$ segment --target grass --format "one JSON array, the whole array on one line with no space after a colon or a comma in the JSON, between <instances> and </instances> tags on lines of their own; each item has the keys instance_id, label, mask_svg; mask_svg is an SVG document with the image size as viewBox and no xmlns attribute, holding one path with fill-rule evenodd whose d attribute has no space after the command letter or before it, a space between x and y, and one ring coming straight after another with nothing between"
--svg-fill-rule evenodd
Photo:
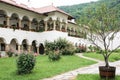
<instances>
[{"instance_id":1,"label":"grass","mask_svg":"<svg viewBox=\"0 0 120 80\"><path fill-rule=\"evenodd\" d=\"M87 57L96 58L94 59L104 60L104 59L103 55L98 53L92 52L88 53L84 53L83 55ZM112 53L109 58L109 61L112 62L119 60L120 60L120 54L118 53Z\"/></svg>"},{"instance_id":2,"label":"grass","mask_svg":"<svg viewBox=\"0 0 120 80\"><path fill-rule=\"evenodd\" d=\"M89 60L88 60L80 58L76 56L62 56L62 59L60 61L52 62L49 61L47 56L40 56L36 57L36 65L32 73L31 74L23 75L17 75L16 70L17 70L16 65L16 59L15 57L7 58L0 58L0 80L40 80L44 78L55 76L55 75L63 73L67 71L73 70L81 67L90 65L95 63L97 63Z\"/></svg>"},{"instance_id":3,"label":"grass","mask_svg":"<svg viewBox=\"0 0 120 80\"><path fill-rule=\"evenodd\" d=\"M103 80L105 79L101 79L98 74L79 74L75 80ZM120 76L116 76L115 80L120 80ZM113 80L113 79L112 78L112 80Z\"/></svg>"}]
</instances>

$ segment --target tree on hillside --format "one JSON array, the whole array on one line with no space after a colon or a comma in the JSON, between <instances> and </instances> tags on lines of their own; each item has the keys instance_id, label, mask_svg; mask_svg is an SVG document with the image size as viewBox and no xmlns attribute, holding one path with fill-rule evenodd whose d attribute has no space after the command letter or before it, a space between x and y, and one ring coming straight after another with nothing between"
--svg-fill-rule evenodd
<instances>
[{"instance_id":1,"label":"tree on hillside","mask_svg":"<svg viewBox=\"0 0 120 80\"><path fill-rule=\"evenodd\" d=\"M117 49L120 47L120 45L119 45L113 49L110 49L110 46L115 43L113 43L114 41L116 35L117 37L119 30L120 32L120 19L118 10L108 8L104 5L101 5L101 7L93 9L88 9L88 10L82 19L78 20L81 22L78 22L84 26L82 26L86 31L87 29L88 34L88 38L90 42L91 40L91 43L95 45L95 46L101 50L101 54L105 57L104 58L106 65L104 66L109 67L108 59L111 54Z\"/></svg>"}]
</instances>

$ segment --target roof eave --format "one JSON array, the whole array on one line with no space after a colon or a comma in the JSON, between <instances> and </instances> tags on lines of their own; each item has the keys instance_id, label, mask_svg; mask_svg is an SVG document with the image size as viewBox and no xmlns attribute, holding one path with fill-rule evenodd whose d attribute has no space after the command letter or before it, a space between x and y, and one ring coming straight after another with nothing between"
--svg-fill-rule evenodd
<instances>
[{"instance_id":1,"label":"roof eave","mask_svg":"<svg viewBox=\"0 0 120 80\"><path fill-rule=\"evenodd\" d=\"M29 11L42 15L47 16L41 13L39 13L35 11L24 8L13 4L8 3L4 1L0 0L0 2L2 2L6 4L10 4L9 5L17 7L25 10Z\"/></svg>"}]
</instances>

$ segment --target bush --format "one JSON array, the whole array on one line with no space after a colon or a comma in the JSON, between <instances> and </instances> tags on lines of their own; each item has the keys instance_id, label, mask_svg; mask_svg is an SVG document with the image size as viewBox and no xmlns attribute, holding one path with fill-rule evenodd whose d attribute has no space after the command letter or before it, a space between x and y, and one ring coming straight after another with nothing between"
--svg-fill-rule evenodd
<instances>
[{"instance_id":1,"label":"bush","mask_svg":"<svg viewBox=\"0 0 120 80\"><path fill-rule=\"evenodd\" d=\"M12 57L14 53L15 52L9 51L7 53L8 57Z\"/></svg>"},{"instance_id":2,"label":"bush","mask_svg":"<svg viewBox=\"0 0 120 80\"><path fill-rule=\"evenodd\" d=\"M80 53L81 52L80 48L77 47L75 50L75 53Z\"/></svg>"},{"instance_id":3,"label":"bush","mask_svg":"<svg viewBox=\"0 0 120 80\"><path fill-rule=\"evenodd\" d=\"M50 61L57 61L61 59L59 58L61 58L59 53L53 51L49 51L48 57Z\"/></svg>"},{"instance_id":4,"label":"bush","mask_svg":"<svg viewBox=\"0 0 120 80\"><path fill-rule=\"evenodd\" d=\"M75 52L71 49L63 49L61 52L62 55L73 55L74 53Z\"/></svg>"},{"instance_id":5,"label":"bush","mask_svg":"<svg viewBox=\"0 0 120 80\"><path fill-rule=\"evenodd\" d=\"M26 54L22 53L23 54L20 54L17 60L17 70L18 74L26 74L31 73L31 72L35 65L35 57L34 56L30 54Z\"/></svg>"},{"instance_id":6,"label":"bush","mask_svg":"<svg viewBox=\"0 0 120 80\"><path fill-rule=\"evenodd\" d=\"M64 56L64 54L67 55L73 55L74 50L74 46L69 42L65 39L62 39L60 38L54 41L55 42L50 42L46 41L45 44L46 51L45 49L47 55L48 53L49 55L49 51L53 51L54 52L57 48ZM70 53L70 51L71 51L71 52ZM69 53L68 54L68 52L69 52Z\"/></svg>"}]
</instances>

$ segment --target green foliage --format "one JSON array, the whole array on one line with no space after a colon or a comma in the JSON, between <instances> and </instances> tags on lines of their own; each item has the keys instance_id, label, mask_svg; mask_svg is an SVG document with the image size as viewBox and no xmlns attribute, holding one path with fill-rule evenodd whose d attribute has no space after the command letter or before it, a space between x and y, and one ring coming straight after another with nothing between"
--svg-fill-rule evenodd
<instances>
[{"instance_id":1,"label":"green foliage","mask_svg":"<svg viewBox=\"0 0 120 80\"><path fill-rule=\"evenodd\" d=\"M102 6L100 5L104 3L104 4L108 6L106 7L117 9L119 10L120 6L120 1L118 0L98 0L97 2L93 2L80 4L69 6L60 6L59 8L70 14L77 19L80 23L80 24L82 23L78 20L82 18L84 19L84 17L86 14L86 10L88 10L88 8L92 8L94 12L94 9L100 6Z\"/></svg>"},{"instance_id":2,"label":"green foliage","mask_svg":"<svg viewBox=\"0 0 120 80\"><path fill-rule=\"evenodd\" d=\"M34 68L35 64L35 57L31 54L27 54L23 53L21 54L20 54L17 60L17 70L18 74L27 74L32 72L30 71Z\"/></svg>"},{"instance_id":3,"label":"green foliage","mask_svg":"<svg viewBox=\"0 0 120 80\"><path fill-rule=\"evenodd\" d=\"M61 54L64 55L74 55L74 50L70 49L66 49L66 48L62 50L61 49Z\"/></svg>"},{"instance_id":4,"label":"green foliage","mask_svg":"<svg viewBox=\"0 0 120 80\"><path fill-rule=\"evenodd\" d=\"M87 48L86 50L86 46L82 45L79 45L75 50L76 53L81 53L86 52Z\"/></svg>"},{"instance_id":5,"label":"green foliage","mask_svg":"<svg viewBox=\"0 0 120 80\"><path fill-rule=\"evenodd\" d=\"M52 62L48 61L48 56L44 55L40 55L42 56L37 56L36 58L36 62L35 66L33 70L33 73L24 75L17 75L15 71L16 69L16 57L6 58L0 58L0 72L1 70L0 75L0 80L42 80L42 79L58 75L69 71L77 69L81 67L84 67L90 65L97 63L96 62L88 60L81 58L80 58L77 56L62 56L62 59L58 61Z\"/></svg>"},{"instance_id":6,"label":"green foliage","mask_svg":"<svg viewBox=\"0 0 120 80\"><path fill-rule=\"evenodd\" d=\"M59 39L55 41L56 47L60 50L65 49L67 47L71 46L69 42L65 39L59 38Z\"/></svg>"},{"instance_id":7,"label":"green foliage","mask_svg":"<svg viewBox=\"0 0 120 80\"><path fill-rule=\"evenodd\" d=\"M60 56L59 52L49 51L48 56L49 60L52 61L56 61L60 60L61 57Z\"/></svg>"},{"instance_id":8,"label":"green foliage","mask_svg":"<svg viewBox=\"0 0 120 80\"><path fill-rule=\"evenodd\" d=\"M104 59L102 55L95 52L90 52L88 53L84 53L83 55L87 57L93 58L104 61ZM115 53L111 54L110 58L109 56L109 61L112 62L120 60L120 54L118 53L113 52Z\"/></svg>"},{"instance_id":9,"label":"green foliage","mask_svg":"<svg viewBox=\"0 0 120 80\"><path fill-rule=\"evenodd\" d=\"M56 51L56 50L59 50L61 52L61 54L64 54L64 53L66 54L65 52L66 51L66 52L70 52L70 53L67 53L67 56L69 54L72 55L74 50L74 46L69 42L66 39L61 39L61 38L58 39L53 42L48 42L47 41L45 42L46 53L49 54L49 51ZM64 53L62 53L63 51Z\"/></svg>"},{"instance_id":10,"label":"green foliage","mask_svg":"<svg viewBox=\"0 0 120 80\"><path fill-rule=\"evenodd\" d=\"M8 57L12 57L14 53L15 52L9 51L7 53Z\"/></svg>"}]
</instances>

